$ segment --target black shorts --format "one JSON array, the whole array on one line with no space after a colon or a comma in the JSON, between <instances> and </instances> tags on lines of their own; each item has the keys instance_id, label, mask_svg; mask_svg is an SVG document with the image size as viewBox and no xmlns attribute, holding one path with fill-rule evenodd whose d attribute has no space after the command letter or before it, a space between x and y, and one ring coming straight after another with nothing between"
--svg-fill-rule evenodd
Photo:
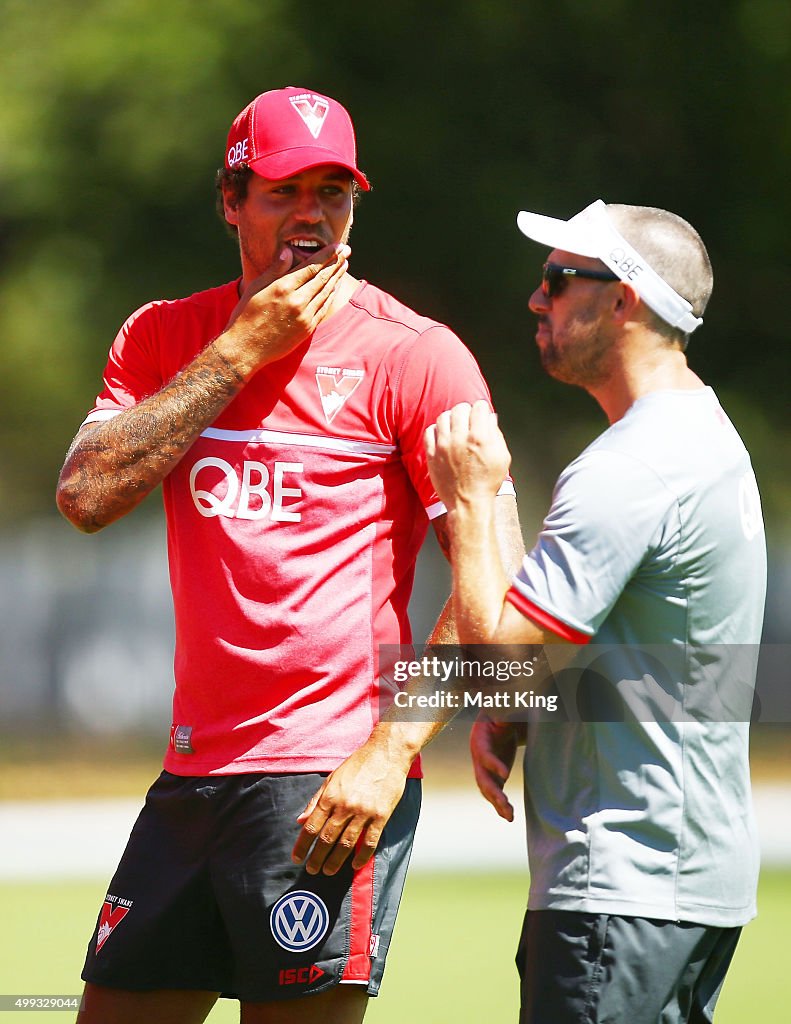
<instances>
[{"instance_id":1,"label":"black shorts","mask_svg":"<svg viewBox=\"0 0 791 1024\"><path fill-rule=\"evenodd\" d=\"M520 1024L603 1024L608 1021L640 1024L702 1024L713 1019L714 1008L741 931L740 927L720 927L636 917L554 910L527 911L517 955L521 984Z\"/></svg>"},{"instance_id":2,"label":"black shorts","mask_svg":"<svg viewBox=\"0 0 791 1024\"><path fill-rule=\"evenodd\" d=\"M150 790L104 902L89 946L82 978L88 982L127 990L196 989L215 991L246 1001L280 1000L321 992L338 983L363 983L371 996L378 992L403 887L420 805L420 781L412 778L384 831L375 855L364 868L354 873L349 860L335 876L311 875L291 861L291 850L301 827L295 820L326 776L318 774L181 777L164 772Z\"/></svg>"}]
</instances>

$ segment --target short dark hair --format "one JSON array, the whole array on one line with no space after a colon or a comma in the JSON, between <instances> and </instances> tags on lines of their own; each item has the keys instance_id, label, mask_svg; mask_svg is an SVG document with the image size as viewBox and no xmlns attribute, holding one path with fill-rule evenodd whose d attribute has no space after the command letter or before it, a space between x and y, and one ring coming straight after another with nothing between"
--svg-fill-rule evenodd
<instances>
[{"instance_id":1,"label":"short dark hair","mask_svg":"<svg viewBox=\"0 0 791 1024\"><path fill-rule=\"evenodd\" d=\"M695 316L702 317L713 289L713 273L709 257L704 244L697 231L684 218L663 209L619 204L607 204L607 212L624 238L633 245L653 270L680 295L690 303ZM690 336L678 328L673 327L651 310L649 321L654 331L685 350Z\"/></svg>"},{"instance_id":2,"label":"short dark hair","mask_svg":"<svg viewBox=\"0 0 791 1024\"><path fill-rule=\"evenodd\" d=\"M230 236L236 238L238 234L237 228L226 220L224 210L224 194L226 187L232 195L234 205L238 205L246 198L250 179L254 173L248 165L241 164L231 170L224 166L218 169L215 176L215 207L218 215Z\"/></svg>"},{"instance_id":3,"label":"short dark hair","mask_svg":"<svg viewBox=\"0 0 791 1024\"><path fill-rule=\"evenodd\" d=\"M242 163L231 169L224 167L219 168L215 177L215 204L218 215L231 236L235 238L238 234L236 226L228 223L224 213L224 190L227 189L231 194L234 206L243 202L247 195L250 180L254 173L247 164ZM356 206L362 194L362 189L350 174L352 181L352 203Z\"/></svg>"}]
</instances>

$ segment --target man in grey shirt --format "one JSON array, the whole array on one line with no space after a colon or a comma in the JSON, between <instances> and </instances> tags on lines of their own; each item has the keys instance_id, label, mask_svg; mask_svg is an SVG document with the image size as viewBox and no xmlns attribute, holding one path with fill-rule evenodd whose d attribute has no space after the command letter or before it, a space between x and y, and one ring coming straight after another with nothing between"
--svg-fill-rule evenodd
<instances>
[{"instance_id":1,"label":"man in grey shirt","mask_svg":"<svg viewBox=\"0 0 791 1024\"><path fill-rule=\"evenodd\" d=\"M529 307L538 317L537 343L543 365L554 378L583 387L599 402L611 426L562 472L538 540L513 581L501 569L493 530L492 499L511 459L493 414L480 403L444 412L426 438L432 480L448 511L454 571L454 603L462 643L566 645L545 649L553 667L585 664L581 645L597 645L596 673L577 671L577 702L585 705L594 682L619 712L570 715L568 721L506 722L483 716L473 728L472 749L478 786L505 819L514 815L503 789L520 742L525 741L525 797L531 887L517 961L522 979L521 1022L622 1021L637 1024L709 1021L742 925L754 916L758 863L748 767L749 699L765 601L766 558L760 500L748 453L714 395L688 366L684 351L712 292L711 266L703 243L689 223L666 211L596 202L567 222L524 212L517 219L523 234L553 248Z\"/></svg>"}]
</instances>

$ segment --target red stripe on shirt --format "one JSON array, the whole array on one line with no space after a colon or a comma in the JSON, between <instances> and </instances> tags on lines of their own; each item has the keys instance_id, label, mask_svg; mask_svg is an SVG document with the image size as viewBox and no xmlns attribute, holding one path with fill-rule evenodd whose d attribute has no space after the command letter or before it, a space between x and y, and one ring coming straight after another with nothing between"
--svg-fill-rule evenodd
<instances>
[{"instance_id":1,"label":"red stripe on shirt","mask_svg":"<svg viewBox=\"0 0 791 1024\"><path fill-rule=\"evenodd\" d=\"M506 595L506 600L524 615L542 628L546 629L572 643L583 645L590 642L591 636L578 630L559 620L531 602L516 587L511 587Z\"/></svg>"},{"instance_id":2,"label":"red stripe on shirt","mask_svg":"<svg viewBox=\"0 0 791 1024\"><path fill-rule=\"evenodd\" d=\"M355 872L351 888L349 957L342 974L341 981L368 982L370 975L370 963L371 932L373 913L373 890L375 857L372 857L365 866Z\"/></svg>"}]
</instances>

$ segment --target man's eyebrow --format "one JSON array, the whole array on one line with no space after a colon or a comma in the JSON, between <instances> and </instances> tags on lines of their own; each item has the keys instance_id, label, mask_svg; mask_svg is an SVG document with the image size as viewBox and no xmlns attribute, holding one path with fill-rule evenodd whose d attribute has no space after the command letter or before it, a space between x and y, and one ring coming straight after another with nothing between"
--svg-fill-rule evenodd
<instances>
[{"instance_id":1,"label":"man's eyebrow","mask_svg":"<svg viewBox=\"0 0 791 1024\"><path fill-rule=\"evenodd\" d=\"M352 173L340 167L337 171L330 171L323 175L323 180L327 181L332 180L352 181Z\"/></svg>"}]
</instances>

